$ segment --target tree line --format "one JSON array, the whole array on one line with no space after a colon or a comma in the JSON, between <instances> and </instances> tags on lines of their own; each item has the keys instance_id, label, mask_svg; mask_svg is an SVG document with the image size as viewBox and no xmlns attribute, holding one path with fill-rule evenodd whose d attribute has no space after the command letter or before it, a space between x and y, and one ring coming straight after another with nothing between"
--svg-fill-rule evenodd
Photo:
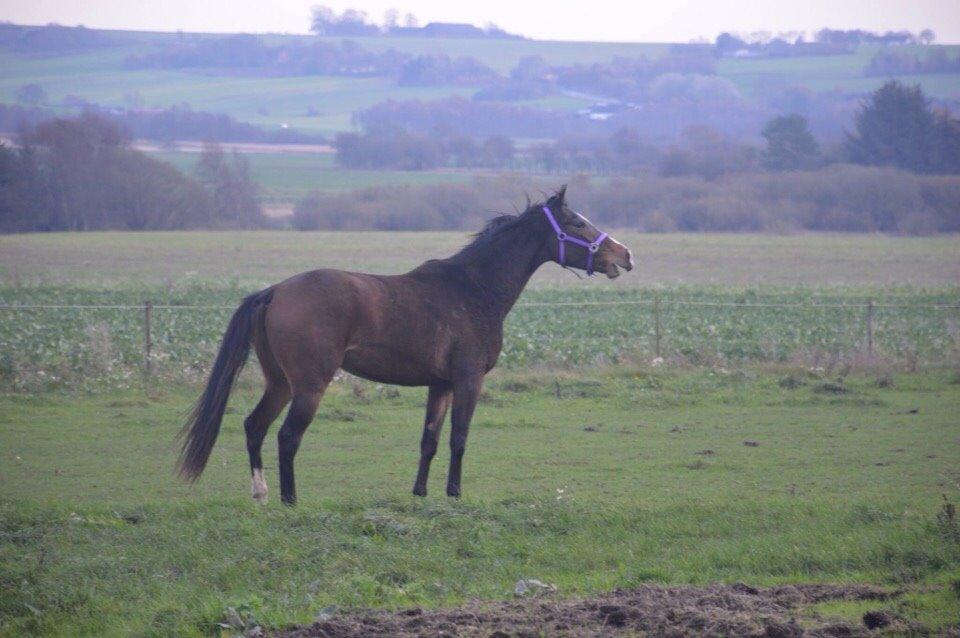
<instances>
[{"instance_id":1,"label":"tree line","mask_svg":"<svg viewBox=\"0 0 960 638\"><path fill-rule=\"evenodd\" d=\"M240 155L228 157L216 146L207 147L201 157L196 176L184 175L174 167L131 148L129 133L115 122L94 114L86 114L74 119L53 119L22 131L17 149L0 144L0 232L108 230L147 230L198 228L251 228L263 225L264 218L257 187L251 178L246 160Z\"/></svg>"},{"instance_id":2,"label":"tree line","mask_svg":"<svg viewBox=\"0 0 960 638\"><path fill-rule=\"evenodd\" d=\"M328 141L324 136L287 129L268 130L256 125L240 121L228 115L193 110L188 103L160 109L126 108L113 108L85 102L77 102L81 112L113 121L126 130L135 138L157 141L162 143L180 140L210 140L220 142L248 142L286 144L323 144ZM23 100L25 105L13 105L0 103L0 132L15 133L56 117L56 111L36 104L42 100ZM35 96L36 90L28 90L28 95ZM29 89L32 85L26 85L20 90Z\"/></svg>"},{"instance_id":3,"label":"tree line","mask_svg":"<svg viewBox=\"0 0 960 638\"><path fill-rule=\"evenodd\" d=\"M865 76L883 76L917 74L947 74L960 73L960 55L951 56L945 47L932 48L922 57L916 52L900 49L885 48L874 54L864 71Z\"/></svg>"},{"instance_id":4,"label":"tree line","mask_svg":"<svg viewBox=\"0 0 960 638\"><path fill-rule=\"evenodd\" d=\"M843 164L811 171L727 174L710 181L695 176L665 177L654 175L622 176L598 179L583 175L561 178L570 182L571 201L598 223L611 228L632 228L648 232L763 232L828 231L918 234L960 231L960 177L919 175L891 168L867 167ZM376 187L347 192L310 194L295 206L292 227L302 230L468 230L479 228L491 215L524 208L523 192L536 196L557 187L560 179L513 174L476 178L465 184Z\"/></svg>"},{"instance_id":5,"label":"tree line","mask_svg":"<svg viewBox=\"0 0 960 638\"><path fill-rule=\"evenodd\" d=\"M40 26L22 25L0 22L0 49L23 54L60 55L87 51L93 49L118 45L123 41L109 32L87 28L82 26L68 27L55 24Z\"/></svg>"},{"instance_id":6,"label":"tree line","mask_svg":"<svg viewBox=\"0 0 960 638\"><path fill-rule=\"evenodd\" d=\"M743 35L726 32L721 33L715 40L714 49L718 56L755 57L792 57L848 54L853 52L855 48L863 44L893 45L897 46L911 44L929 45L936 39L933 30L925 29L915 34L908 30L888 31L881 33L858 29L841 30L824 28L814 33L812 41L808 41L803 32L782 33L775 35L765 32Z\"/></svg>"},{"instance_id":7,"label":"tree line","mask_svg":"<svg viewBox=\"0 0 960 638\"><path fill-rule=\"evenodd\" d=\"M501 78L495 70L471 56L451 57L443 53L415 55L391 48L381 52L372 51L353 40L344 40L335 43L324 40L294 41L272 45L257 35L241 34L222 37L191 36L159 44L156 51L132 54L123 61L127 69L184 69L195 68L218 69L225 71L240 69L261 76L327 75L353 77L392 77L402 86L463 85L483 85Z\"/></svg>"},{"instance_id":8,"label":"tree line","mask_svg":"<svg viewBox=\"0 0 960 638\"><path fill-rule=\"evenodd\" d=\"M378 25L369 20L367 13L361 10L348 8L338 14L334 9L321 5L317 5L312 8L311 31L319 35L352 37L397 36L424 37L471 38L520 39L522 36L511 34L489 22L483 29L470 24L433 22L421 27L416 16L410 12L406 13L401 24L399 11L390 8L385 12L382 25Z\"/></svg>"},{"instance_id":9,"label":"tree line","mask_svg":"<svg viewBox=\"0 0 960 638\"><path fill-rule=\"evenodd\" d=\"M960 122L944 109L933 108L918 86L909 87L892 80L872 94L853 115L852 128L839 143L823 148L810 129L807 118L795 113L771 118L759 129L765 145L756 148L705 124L687 124L679 134L680 144L659 144L631 119L621 118L592 125L583 125L559 113L544 121L535 110L525 107L452 98L433 102L383 102L356 116L365 133L339 135L334 142L338 160L344 167L419 170L447 166L504 166L551 173L587 172L594 173L653 172L666 177L694 175L709 179L728 173L814 169L833 162L894 167L919 173L960 174ZM506 137L535 136L534 131L554 140L535 143L520 153L508 152L501 140ZM489 153L493 139L504 153ZM674 115L683 108L675 104Z\"/></svg>"},{"instance_id":10,"label":"tree line","mask_svg":"<svg viewBox=\"0 0 960 638\"><path fill-rule=\"evenodd\" d=\"M556 110L522 103L486 99L491 95L482 90L472 99L457 96L431 100L386 100L355 113L354 121L363 128L392 127L427 134L438 131L445 135L456 134L485 136L496 135L530 138L557 138L567 135L609 135L623 128L632 128L652 144L665 145L677 142L688 127L707 124L726 136L737 139L753 139L772 113L787 111L802 114L809 119L811 128L820 135L835 136L842 134L842 122L848 119L857 106L857 98L842 94L823 96L804 91L785 91L767 104L744 100L730 81L722 77L682 73L668 73L658 77L643 88L641 101L612 100L576 112ZM542 97L550 91L535 83L509 85L506 90L517 91L514 96Z\"/></svg>"},{"instance_id":11,"label":"tree line","mask_svg":"<svg viewBox=\"0 0 960 638\"><path fill-rule=\"evenodd\" d=\"M842 145L824 151L799 115L774 117L763 129L766 147L756 148L730 141L707 127L690 130L685 148L656 149L628 128L598 139L569 137L533 148L533 156L559 173L583 173L600 162L629 168L599 181L580 176L581 203L605 223L654 231L821 230L916 233L960 232L960 125L950 114L931 108L919 88L890 82L865 101ZM130 131L97 114L87 113L78 118L44 121L22 131L18 148L0 147L0 228L3 232L62 230L208 228L254 228L265 224L257 189L243 156L225 154L213 144L205 149L192 176L130 148ZM315 193L297 205L292 224L297 228L460 229L475 227L479 216L509 209L519 192L550 188L561 178L509 175L461 185L379 188L336 194ZM445 162L464 167L483 166L521 168L523 159L508 139L494 136L478 139L452 135L435 140L398 130L372 129L362 133L337 138L338 158L345 166L418 169Z\"/></svg>"},{"instance_id":12,"label":"tree line","mask_svg":"<svg viewBox=\"0 0 960 638\"><path fill-rule=\"evenodd\" d=\"M442 136L392 130L375 130L362 133L342 133L337 135L334 141L337 164L347 168L377 169L384 168L407 170L424 170L447 166L462 168L506 168L515 156L514 142L506 136L492 136L482 139L464 135Z\"/></svg>"}]
</instances>

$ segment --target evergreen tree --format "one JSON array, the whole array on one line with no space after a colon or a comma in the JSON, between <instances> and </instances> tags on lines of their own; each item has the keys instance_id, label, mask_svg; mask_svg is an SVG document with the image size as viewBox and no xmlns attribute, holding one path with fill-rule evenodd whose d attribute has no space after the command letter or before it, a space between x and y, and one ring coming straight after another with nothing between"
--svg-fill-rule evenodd
<instances>
[{"instance_id":1,"label":"evergreen tree","mask_svg":"<svg viewBox=\"0 0 960 638\"><path fill-rule=\"evenodd\" d=\"M811 169L820 163L820 152L817 142L809 130L807 120L801 115L793 114L774 118L766 123L762 130L762 135L768 144L762 155L762 161L765 169L777 171Z\"/></svg>"},{"instance_id":2,"label":"evergreen tree","mask_svg":"<svg viewBox=\"0 0 960 638\"><path fill-rule=\"evenodd\" d=\"M892 166L916 172L951 172L958 169L944 162L952 155L956 155L956 147L960 142L956 126L950 124L950 117L938 118L931 109L927 99L919 86L906 86L897 81L890 81L877 90L863 105L855 117L855 132L847 134L844 146L849 161L861 164Z\"/></svg>"}]
</instances>

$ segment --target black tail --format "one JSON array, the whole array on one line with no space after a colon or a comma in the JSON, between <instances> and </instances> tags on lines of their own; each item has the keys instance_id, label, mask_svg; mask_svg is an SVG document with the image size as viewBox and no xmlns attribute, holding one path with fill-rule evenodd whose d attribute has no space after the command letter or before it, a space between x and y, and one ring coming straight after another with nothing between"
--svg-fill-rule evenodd
<instances>
[{"instance_id":1,"label":"black tail","mask_svg":"<svg viewBox=\"0 0 960 638\"><path fill-rule=\"evenodd\" d=\"M190 482L195 482L203 472L218 434L228 398L236 379L246 362L250 351L252 336L262 315L261 311L272 299L272 289L267 289L246 297L230 320L206 386L179 435L183 442L179 462L179 474Z\"/></svg>"}]
</instances>

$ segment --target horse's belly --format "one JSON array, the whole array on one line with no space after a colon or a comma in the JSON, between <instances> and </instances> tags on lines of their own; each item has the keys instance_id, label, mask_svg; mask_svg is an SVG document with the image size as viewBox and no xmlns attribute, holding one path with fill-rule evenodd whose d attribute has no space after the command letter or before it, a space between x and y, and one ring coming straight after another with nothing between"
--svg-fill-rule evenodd
<instances>
[{"instance_id":1,"label":"horse's belly","mask_svg":"<svg viewBox=\"0 0 960 638\"><path fill-rule=\"evenodd\" d=\"M393 351L387 348L365 347L347 349L342 368L352 374L375 382L411 386L424 386L434 384L442 380L440 371L434 363Z\"/></svg>"}]
</instances>

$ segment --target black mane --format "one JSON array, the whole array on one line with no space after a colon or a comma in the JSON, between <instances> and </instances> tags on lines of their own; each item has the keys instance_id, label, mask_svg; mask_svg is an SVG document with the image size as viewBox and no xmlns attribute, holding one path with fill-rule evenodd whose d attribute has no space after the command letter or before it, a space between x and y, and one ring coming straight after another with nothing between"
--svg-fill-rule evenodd
<instances>
[{"instance_id":1,"label":"black mane","mask_svg":"<svg viewBox=\"0 0 960 638\"><path fill-rule=\"evenodd\" d=\"M467 259L483 251L504 236L528 224L534 213L542 208L543 204L535 204L528 207L522 214L501 214L489 220L480 231L474 234L471 241L467 244L457 253L448 259L452 261Z\"/></svg>"}]
</instances>

